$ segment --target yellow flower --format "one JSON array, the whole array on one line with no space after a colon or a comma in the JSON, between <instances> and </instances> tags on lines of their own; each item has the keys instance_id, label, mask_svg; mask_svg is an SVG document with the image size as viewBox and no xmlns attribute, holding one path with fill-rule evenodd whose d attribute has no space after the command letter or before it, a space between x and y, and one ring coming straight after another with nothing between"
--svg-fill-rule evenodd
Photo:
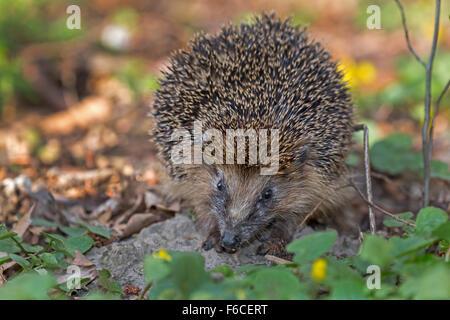
<instances>
[{"instance_id":1,"label":"yellow flower","mask_svg":"<svg viewBox=\"0 0 450 320\"><path fill-rule=\"evenodd\" d=\"M153 253L152 256L155 258L159 258L169 262L172 260L171 256L163 249L158 250L158 251Z\"/></svg>"},{"instance_id":2,"label":"yellow flower","mask_svg":"<svg viewBox=\"0 0 450 320\"><path fill-rule=\"evenodd\" d=\"M356 62L350 58L343 58L338 65L338 70L343 71L343 82L347 82L351 88L354 88L361 84L367 84L371 83L376 80L377 72L375 66L371 63L367 61Z\"/></svg>"},{"instance_id":3,"label":"yellow flower","mask_svg":"<svg viewBox=\"0 0 450 320\"><path fill-rule=\"evenodd\" d=\"M372 63L365 61L361 61L363 62L358 63L356 69L356 77L360 83L364 84L368 84L373 82L376 79L377 75L376 69Z\"/></svg>"},{"instance_id":4,"label":"yellow flower","mask_svg":"<svg viewBox=\"0 0 450 320\"><path fill-rule=\"evenodd\" d=\"M316 281L320 281L324 280L326 276L327 264L326 260L322 258L318 258L320 259L317 259L313 262L311 275Z\"/></svg>"}]
</instances>

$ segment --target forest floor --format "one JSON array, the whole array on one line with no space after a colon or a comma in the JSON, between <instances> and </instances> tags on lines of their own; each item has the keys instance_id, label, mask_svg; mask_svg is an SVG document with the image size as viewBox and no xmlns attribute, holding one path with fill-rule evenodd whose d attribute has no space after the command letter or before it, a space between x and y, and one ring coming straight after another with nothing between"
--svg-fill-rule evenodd
<instances>
[{"instance_id":1,"label":"forest floor","mask_svg":"<svg viewBox=\"0 0 450 320\"><path fill-rule=\"evenodd\" d=\"M94 281L97 269L108 268L121 285L142 288L142 268L138 261L160 247L199 251L201 238L192 221L190 204L179 200L168 202L160 186L162 168L158 161L155 146L150 140L151 120L148 116L156 79L172 51L184 47L195 30L212 32L228 21L240 21L250 13L273 9L283 17L294 11L296 20L314 20L309 28L313 38L322 41L336 59L355 65L360 61L369 61L376 72L376 80L359 83L357 97L380 92L399 80L395 62L399 56L408 54L402 29L398 28L390 32L365 30L354 26L354 17L360 9L352 1L332 2L319 1L314 5L307 1L288 1L275 5L259 1L174 1L170 6L155 1L150 5L137 0L128 5L139 12L139 24L125 50L118 54L102 49L85 35L80 39L51 46L35 44L27 48L34 58L27 61L28 81L47 85L35 86L39 96L34 101L21 97L15 100L15 104L4 109L0 124L0 223L13 230L30 245L43 245L42 232L66 234L61 227L72 227L73 231L85 225L107 229L107 236L96 229L89 229L88 235L93 239L95 248L85 255L79 251L71 262L83 267L87 277ZM351 255L357 252L360 236L369 229L368 206L355 190L348 188L349 201L338 214L326 217L312 217L305 228L299 231L299 235L331 227L337 229L341 236L334 249L335 254ZM393 213L416 212L421 208L422 180L412 173L391 174L374 169L372 175L375 203ZM357 109L359 120L371 119L374 137L380 139L394 132L401 132L413 136L413 149L421 150L420 130L421 122L411 116L409 109L398 108L389 103ZM435 140L433 157L450 164L450 111L446 105L436 120ZM109 23L114 12L123 6L123 2L96 0L89 6L91 20L101 19L102 23L92 22L91 37L100 37L97 25L103 27ZM450 213L450 181L433 177L431 185L431 204ZM207 265L227 264L264 263L266 258L255 256L244 250L240 257L207 253ZM360 141L356 138L352 154L358 159L349 163L350 171L360 189L364 191L362 148ZM12 261L0 266L0 286L21 267ZM378 233L394 234L397 229L387 229L382 222L385 216L377 210L376 215ZM419 53L426 52L429 39L416 37L414 42ZM440 45L448 50L450 38L445 36ZM171 228L181 231L161 238L161 234L167 234Z\"/></svg>"}]
</instances>

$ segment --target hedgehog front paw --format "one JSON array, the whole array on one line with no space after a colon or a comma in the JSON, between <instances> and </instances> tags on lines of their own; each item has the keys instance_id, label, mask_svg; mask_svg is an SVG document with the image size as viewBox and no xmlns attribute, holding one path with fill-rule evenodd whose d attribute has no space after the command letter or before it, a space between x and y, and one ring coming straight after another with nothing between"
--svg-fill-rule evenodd
<instances>
[{"instance_id":1,"label":"hedgehog front paw","mask_svg":"<svg viewBox=\"0 0 450 320\"><path fill-rule=\"evenodd\" d=\"M291 260L293 256L293 254L287 252L286 249L287 242L283 239L277 238L272 238L261 244L257 249L256 253L259 255L271 255L279 257L284 259Z\"/></svg>"},{"instance_id":2,"label":"hedgehog front paw","mask_svg":"<svg viewBox=\"0 0 450 320\"><path fill-rule=\"evenodd\" d=\"M203 242L202 247L205 251L209 251L214 247L216 252L221 253L223 250L222 246L220 244L220 232L216 231L210 233L205 241Z\"/></svg>"}]
</instances>

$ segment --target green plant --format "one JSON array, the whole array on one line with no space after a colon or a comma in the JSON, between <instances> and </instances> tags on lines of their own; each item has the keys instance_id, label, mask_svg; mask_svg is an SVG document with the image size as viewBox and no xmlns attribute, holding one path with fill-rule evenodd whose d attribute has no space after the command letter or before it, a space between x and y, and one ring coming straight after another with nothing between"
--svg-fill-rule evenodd
<instances>
[{"instance_id":1,"label":"green plant","mask_svg":"<svg viewBox=\"0 0 450 320\"><path fill-rule=\"evenodd\" d=\"M384 139L376 142L372 147L370 152L371 163L374 169L394 175L408 170L417 174L423 179L423 158L420 152L411 151L413 142L412 137L399 133L395 133ZM450 180L450 169L448 168L448 164L438 160L433 160L431 163L431 177Z\"/></svg>"},{"instance_id":2,"label":"green plant","mask_svg":"<svg viewBox=\"0 0 450 320\"><path fill-rule=\"evenodd\" d=\"M405 227L405 232L402 237L395 236L388 239L378 235L365 235L358 256L342 259L338 259L327 253L336 239L336 231L317 232L297 240L288 245L287 250L295 254L292 263L268 267L261 265L246 265L234 272L229 266L220 266L210 271L204 271L204 258L199 253L162 251L151 257L146 258L144 265L146 279L152 284L149 295L149 299L334 299L377 299L381 298L398 299L450 299L450 278L449 251L450 223L445 212L436 208L428 207L419 211L414 229L390 218L385 219L385 225L392 227ZM376 264L381 270L381 288L371 290L366 286L367 266ZM412 213L404 213L398 216L411 221Z\"/></svg>"},{"instance_id":3,"label":"green plant","mask_svg":"<svg viewBox=\"0 0 450 320\"><path fill-rule=\"evenodd\" d=\"M327 253L336 239L336 232L332 230L312 234L294 241L286 249L294 254L293 261L278 265L244 265L234 272L228 265L221 265L209 271L205 270L204 259L198 252L181 252L160 250L144 260L144 274L149 284L142 296L150 289L148 297L152 299L450 299L450 248L450 222L446 213L438 208L426 207L419 212L415 221L415 227L406 226L390 217L384 220L385 225L394 228L404 228L404 235L388 238L378 235L365 235L358 255L343 259L337 258ZM51 275L42 276L32 271L34 267L30 261L28 266L22 259L13 256L24 265L23 273L0 288L0 299L60 299L64 296L49 293L58 286ZM112 280L109 272L102 269L99 273L100 286L106 290L106 294L96 291L89 294L85 299L105 299L118 298L122 291L119 285ZM3 226L0 238L1 250L18 251L13 234L7 232ZM371 265L379 266L381 272L379 289L370 289L366 283L371 273L367 267ZM58 237L46 235L52 242L56 252L67 254L74 247ZM404 213L399 216L412 222L412 213ZM59 264L56 256L56 261L50 258L51 263ZM23 260L34 260L29 257Z\"/></svg>"},{"instance_id":4,"label":"green plant","mask_svg":"<svg viewBox=\"0 0 450 320\"><path fill-rule=\"evenodd\" d=\"M19 265L20 269L16 272L17 276L22 274L27 275L23 280L11 281L12 288L17 288L18 293L25 290L23 298L39 298L26 290L33 290L35 284L41 284L42 281L35 277L29 276L30 273L39 276L40 273L47 274L53 271L66 269L69 265L66 259L74 259L76 250L84 253L92 248L94 241L88 234L90 232L107 238L111 237L109 231L99 227L91 226L80 222L82 228L66 227L41 219L32 219L32 225L57 227L69 236L64 236L57 234L41 233L46 244L45 247L38 245L33 246L26 243L15 232L9 232L4 224L0 224L0 251L7 255L0 257L0 266L8 262L13 261ZM56 288L67 293L72 291L68 289L65 284L56 286ZM0 293L0 297L7 297L7 293ZM89 279L80 279L81 283ZM10 298L17 297L13 293ZM57 283L53 278L52 283ZM51 283L46 280L45 283ZM104 283L108 283L105 279Z\"/></svg>"}]
</instances>

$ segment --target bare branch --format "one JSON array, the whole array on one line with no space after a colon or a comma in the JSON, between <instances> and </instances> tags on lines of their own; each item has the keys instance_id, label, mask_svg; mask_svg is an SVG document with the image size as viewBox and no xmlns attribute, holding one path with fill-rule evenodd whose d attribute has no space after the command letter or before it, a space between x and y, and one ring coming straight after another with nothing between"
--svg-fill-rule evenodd
<instances>
[{"instance_id":1,"label":"bare branch","mask_svg":"<svg viewBox=\"0 0 450 320\"><path fill-rule=\"evenodd\" d=\"M416 227L414 226L416 225L406 220L401 218L390 212L382 208L374 203L367 200L361 191L352 180L350 180L350 184L358 193L363 200L370 206L384 214L392 218L397 221L401 222L412 227Z\"/></svg>"},{"instance_id":2,"label":"bare branch","mask_svg":"<svg viewBox=\"0 0 450 320\"><path fill-rule=\"evenodd\" d=\"M358 131L363 130L364 134L364 158L365 176L367 196L369 202L373 202L373 198L371 178L370 163L369 151L368 140L368 127L364 124L359 124L354 126L354 131ZM371 233L375 234L376 230L376 226L375 217L371 206L368 207L369 212L369 216Z\"/></svg>"},{"instance_id":3,"label":"bare branch","mask_svg":"<svg viewBox=\"0 0 450 320\"><path fill-rule=\"evenodd\" d=\"M306 222L315 212L323 202L324 202L325 198L322 198L315 206L305 217L298 226L298 228L302 227Z\"/></svg>"},{"instance_id":4,"label":"bare branch","mask_svg":"<svg viewBox=\"0 0 450 320\"><path fill-rule=\"evenodd\" d=\"M430 129L429 131L430 124L431 102L431 92L432 70L436 49L439 31L440 9L440 0L436 0L435 19L434 30L430 56L426 68L426 83L425 106L425 112L424 123L422 133L422 137L424 165L424 177L423 206L426 207L429 203L429 191L431 167L432 138Z\"/></svg>"},{"instance_id":5,"label":"bare branch","mask_svg":"<svg viewBox=\"0 0 450 320\"><path fill-rule=\"evenodd\" d=\"M413 48L409 38L409 35L406 23L406 19L403 7L399 1L400 0L395 0L396 3L400 10L401 14L402 22L405 35L407 44L410 52L412 53L418 62L422 64L424 68L426 68L426 64L425 63L418 55Z\"/></svg>"},{"instance_id":6,"label":"bare branch","mask_svg":"<svg viewBox=\"0 0 450 320\"><path fill-rule=\"evenodd\" d=\"M438 110L439 106L441 101L444 96L450 85L450 80L449 80L444 88L441 93L436 102L435 106L435 110L439 111ZM436 115L437 112L434 114Z\"/></svg>"},{"instance_id":7,"label":"bare branch","mask_svg":"<svg viewBox=\"0 0 450 320\"><path fill-rule=\"evenodd\" d=\"M265 255L265 258L268 260L277 264L290 264L294 263L292 261L277 257L278 256L269 255Z\"/></svg>"},{"instance_id":8,"label":"bare branch","mask_svg":"<svg viewBox=\"0 0 450 320\"><path fill-rule=\"evenodd\" d=\"M434 125L435 119L439 111L439 107L442 99L444 96L450 85L450 80L449 80L439 96L435 103L434 113L433 114L431 122L430 131L430 138L431 138L430 142L431 146L430 147L432 151L432 146L433 140L432 140L434 128Z\"/></svg>"}]
</instances>

